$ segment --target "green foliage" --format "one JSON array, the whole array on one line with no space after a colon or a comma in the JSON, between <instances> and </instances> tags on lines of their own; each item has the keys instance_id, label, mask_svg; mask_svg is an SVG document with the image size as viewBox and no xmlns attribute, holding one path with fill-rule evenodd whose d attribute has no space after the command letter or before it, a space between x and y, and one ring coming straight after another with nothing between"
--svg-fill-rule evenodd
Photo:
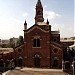
<instances>
[{"instance_id":1,"label":"green foliage","mask_svg":"<svg viewBox=\"0 0 75 75\"><path fill-rule=\"evenodd\" d=\"M17 42L17 45L19 45L23 44L24 40L23 42L23 36L19 36L19 38Z\"/></svg>"},{"instance_id":2,"label":"green foliage","mask_svg":"<svg viewBox=\"0 0 75 75\"><path fill-rule=\"evenodd\" d=\"M6 44L1 44L0 47L3 48L7 48L9 46Z\"/></svg>"},{"instance_id":3,"label":"green foliage","mask_svg":"<svg viewBox=\"0 0 75 75\"><path fill-rule=\"evenodd\" d=\"M20 37L16 39L17 41L15 43L15 38L11 38L9 43L7 44L0 44L0 47L3 48L13 48L24 43L23 38L23 36L18 36Z\"/></svg>"}]
</instances>

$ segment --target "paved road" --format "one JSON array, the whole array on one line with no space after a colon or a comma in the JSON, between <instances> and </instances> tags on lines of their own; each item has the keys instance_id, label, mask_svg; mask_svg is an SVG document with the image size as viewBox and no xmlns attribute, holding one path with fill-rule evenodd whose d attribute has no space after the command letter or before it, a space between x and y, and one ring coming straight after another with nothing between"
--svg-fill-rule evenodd
<instances>
[{"instance_id":1,"label":"paved road","mask_svg":"<svg viewBox=\"0 0 75 75\"><path fill-rule=\"evenodd\" d=\"M65 73L61 70L48 69L42 69L30 68L24 68L22 69L17 69L8 71L6 75L69 75Z\"/></svg>"}]
</instances>

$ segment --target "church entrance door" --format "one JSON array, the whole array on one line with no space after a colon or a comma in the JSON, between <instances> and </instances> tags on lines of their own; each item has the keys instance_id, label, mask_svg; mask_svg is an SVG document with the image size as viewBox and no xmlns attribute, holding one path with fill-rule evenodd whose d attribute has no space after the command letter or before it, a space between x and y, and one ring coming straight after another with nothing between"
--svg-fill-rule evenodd
<instances>
[{"instance_id":1,"label":"church entrance door","mask_svg":"<svg viewBox=\"0 0 75 75\"><path fill-rule=\"evenodd\" d=\"M37 53L34 58L34 66L36 67L40 67L40 57Z\"/></svg>"}]
</instances>

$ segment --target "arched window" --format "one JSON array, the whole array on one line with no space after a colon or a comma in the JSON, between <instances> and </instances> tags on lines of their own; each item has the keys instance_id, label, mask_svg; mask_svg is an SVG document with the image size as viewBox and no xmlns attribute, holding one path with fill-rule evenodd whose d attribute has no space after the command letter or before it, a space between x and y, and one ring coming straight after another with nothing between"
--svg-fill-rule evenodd
<instances>
[{"instance_id":1,"label":"arched window","mask_svg":"<svg viewBox=\"0 0 75 75\"><path fill-rule=\"evenodd\" d=\"M56 42L57 42L57 38L54 38L53 41Z\"/></svg>"},{"instance_id":2,"label":"arched window","mask_svg":"<svg viewBox=\"0 0 75 75\"><path fill-rule=\"evenodd\" d=\"M33 39L33 47L40 47L40 39L36 38L38 39Z\"/></svg>"},{"instance_id":3,"label":"arched window","mask_svg":"<svg viewBox=\"0 0 75 75\"><path fill-rule=\"evenodd\" d=\"M39 17L40 14L40 9L37 14L38 14Z\"/></svg>"}]
</instances>

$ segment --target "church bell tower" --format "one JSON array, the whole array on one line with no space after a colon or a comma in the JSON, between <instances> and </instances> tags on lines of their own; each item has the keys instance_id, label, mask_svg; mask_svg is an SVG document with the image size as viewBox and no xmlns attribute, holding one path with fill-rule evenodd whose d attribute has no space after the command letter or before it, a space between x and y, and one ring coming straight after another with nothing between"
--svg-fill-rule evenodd
<instances>
[{"instance_id":1,"label":"church bell tower","mask_svg":"<svg viewBox=\"0 0 75 75\"><path fill-rule=\"evenodd\" d=\"M36 6L36 12L35 19L35 23L39 22L43 22L44 21L43 14L43 8L40 0L38 0Z\"/></svg>"}]
</instances>

